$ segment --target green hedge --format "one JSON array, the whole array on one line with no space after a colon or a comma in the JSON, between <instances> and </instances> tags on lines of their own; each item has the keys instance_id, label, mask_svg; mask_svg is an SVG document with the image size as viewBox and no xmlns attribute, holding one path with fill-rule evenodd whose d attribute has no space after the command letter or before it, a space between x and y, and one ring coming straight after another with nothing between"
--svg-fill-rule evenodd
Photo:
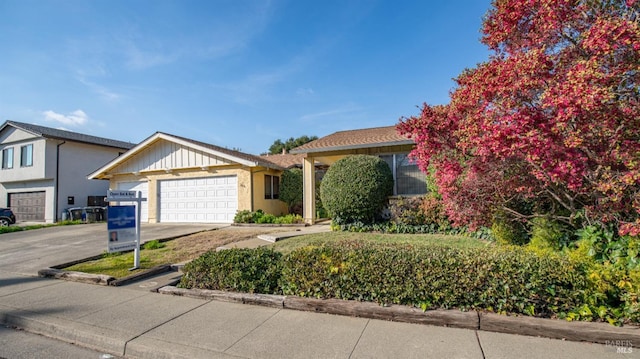
<instances>
[{"instance_id":1,"label":"green hedge","mask_svg":"<svg viewBox=\"0 0 640 359\"><path fill-rule=\"evenodd\" d=\"M406 246L370 244L363 242L344 242L320 247L305 248L293 252L283 263L283 293L287 294L325 298L338 298L418 306L424 308L445 308L476 309L500 312L519 313L546 317L564 315L582 304L583 293L589 289L584 267L559 256L541 257L532 252L519 248L508 248L456 249L437 246L430 248L414 248Z\"/></svg>"},{"instance_id":2,"label":"green hedge","mask_svg":"<svg viewBox=\"0 0 640 359\"><path fill-rule=\"evenodd\" d=\"M351 240L301 248L285 256L270 249L235 249L208 253L188 264L181 283L182 287L294 295L319 298L335 298L376 302L382 304L399 304L420 307L424 309L445 308L458 308L462 310L484 310L502 313L515 313L541 317L607 321L614 323L640 320L633 312L637 309L636 291L620 287L618 274L598 272L599 277L594 277L594 263L553 253L540 254L522 247L492 247L460 249L435 246L417 248L406 244L384 244Z\"/></svg>"},{"instance_id":3,"label":"green hedge","mask_svg":"<svg viewBox=\"0 0 640 359\"><path fill-rule=\"evenodd\" d=\"M262 247L255 249L233 249L218 251L209 251L198 258L185 265L183 270L184 274L179 285L184 288L194 288L270 294L279 292L279 281L281 273L282 254L271 249Z\"/></svg>"}]
</instances>

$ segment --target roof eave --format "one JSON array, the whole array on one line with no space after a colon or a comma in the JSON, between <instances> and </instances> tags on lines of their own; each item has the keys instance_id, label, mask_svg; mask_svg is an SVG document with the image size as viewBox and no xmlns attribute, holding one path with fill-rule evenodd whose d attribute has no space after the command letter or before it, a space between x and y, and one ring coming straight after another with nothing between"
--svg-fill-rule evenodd
<instances>
[{"instance_id":1,"label":"roof eave","mask_svg":"<svg viewBox=\"0 0 640 359\"><path fill-rule=\"evenodd\" d=\"M289 153L298 154L318 153L327 152L363 149L381 147L385 147L403 145L413 145L416 143L412 140L398 140L400 141L395 141L379 143L366 144L354 145L338 146L318 148L306 149L292 149Z\"/></svg>"},{"instance_id":2,"label":"roof eave","mask_svg":"<svg viewBox=\"0 0 640 359\"><path fill-rule=\"evenodd\" d=\"M131 157L140 149L143 148L160 137L160 133L157 132L130 149L122 155L117 157L105 165L89 175L87 179L106 179L106 172L114 168Z\"/></svg>"},{"instance_id":3,"label":"roof eave","mask_svg":"<svg viewBox=\"0 0 640 359\"><path fill-rule=\"evenodd\" d=\"M6 127L10 126L21 130L29 133L35 136L42 137L44 137L42 133L39 133L34 131L30 129L25 128L17 123L13 122L14 121L7 120L0 129L0 131L4 130Z\"/></svg>"},{"instance_id":4,"label":"roof eave","mask_svg":"<svg viewBox=\"0 0 640 359\"><path fill-rule=\"evenodd\" d=\"M130 149L134 147L126 147L106 144L80 140L56 136L52 136L44 134L39 134L39 136L44 138L47 139L57 140L68 141L85 144L96 146L107 147L117 149L129 150Z\"/></svg>"},{"instance_id":5,"label":"roof eave","mask_svg":"<svg viewBox=\"0 0 640 359\"><path fill-rule=\"evenodd\" d=\"M106 173L127 160L140 150L146 147L157 140L162 139L197 149L206 153L208 153L248 167L254 167L261 166L273 169L282 170L282 168L271 163L251 161L208 148L195 143L178 138L172 135L160 132L157 132L129 150L123 155L118 157L88 176L89 179L105 179Z\"/></svg>"}]
</instances>

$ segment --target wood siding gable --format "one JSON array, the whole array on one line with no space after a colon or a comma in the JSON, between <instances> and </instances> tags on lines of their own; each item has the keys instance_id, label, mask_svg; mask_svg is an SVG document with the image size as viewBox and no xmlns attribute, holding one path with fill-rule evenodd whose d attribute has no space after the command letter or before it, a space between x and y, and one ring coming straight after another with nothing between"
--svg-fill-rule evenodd
<instances>
[{"instance_id":1,"label":"wood siding gable","mask_svg":"<svg viewBox=\"0 0 640 359\"><path fill-rule=\"evenodd\" d=\"M110 171L113 174L119 174L137 172L158 171L209 167L236 164L228 160L200 150L177 143L164 140L160 140L153 143L148 147L143 149Z\"/></svg>"}]
</instances>

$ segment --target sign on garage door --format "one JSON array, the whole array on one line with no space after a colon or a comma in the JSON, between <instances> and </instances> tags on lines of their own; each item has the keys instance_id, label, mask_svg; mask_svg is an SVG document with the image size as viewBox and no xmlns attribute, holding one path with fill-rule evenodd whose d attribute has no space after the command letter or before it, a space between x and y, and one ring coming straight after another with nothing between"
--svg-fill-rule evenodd
<instances>
[{"instance_id":1,"label":"sign on garage door","mask_svg":"<svg viewBox=\"0 0 640 359\"><path fill-rule=\"evenodd\" d=\"M130 191L138 191L142 192L142 198L148 198L148 182L121 182L117 184L117 190ZM148 222L148 202L141 202L141 215L140 222ZM135 204L135 202L120 202L119 205L131 205Z\"/></svg>"},{"instance_id":2,"label":"sign on garage door","mask_svg":"<svg viewBox=\"0 0 640 359\"><path fill-rule=\"evenodd\" d=\"M160 200L160 222L186 222L209 223L231 223L238 207L237 176L221 176L217 177L171 180L158 181Z\"/></svg>"},{"instance_id":3,"label":"sign on garage door","mask_svg":"<svg viewBox=\"0 0 640 359\"><path fill-rule=\"evenodd\" d=\"M9 206L13 211L17 221L45 221L45 210L46 196L44 191L40 191L38 192L33 192L11 193L8 194Z\"/></svg>"}]
</instances>

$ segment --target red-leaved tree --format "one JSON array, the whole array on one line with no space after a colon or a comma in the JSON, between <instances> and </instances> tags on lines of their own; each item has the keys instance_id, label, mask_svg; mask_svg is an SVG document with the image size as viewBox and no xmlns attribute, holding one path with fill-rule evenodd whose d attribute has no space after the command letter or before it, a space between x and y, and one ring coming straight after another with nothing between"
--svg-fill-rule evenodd
<instances>
[{"instance_id":1,"label":"red-leaved tree","mask_svg":"<svg viewBox=\"0 0 640 359\"><path fill-rule=\"evenodd\" d=\"M484 21L482 42L492 50L489 60L459 75L448 105L434 106L424 105L419 115L401 119L397 127L400 133L410 136L418 144L412 154L422 169L435 168L435 178L449 217L456 223L474 226L490 224L497 211L523 220L545 215L578 226L596 222L617 224L621 234L640 235L640 2L628 0L495 0Z\"/></svg>"}]
</instances>

